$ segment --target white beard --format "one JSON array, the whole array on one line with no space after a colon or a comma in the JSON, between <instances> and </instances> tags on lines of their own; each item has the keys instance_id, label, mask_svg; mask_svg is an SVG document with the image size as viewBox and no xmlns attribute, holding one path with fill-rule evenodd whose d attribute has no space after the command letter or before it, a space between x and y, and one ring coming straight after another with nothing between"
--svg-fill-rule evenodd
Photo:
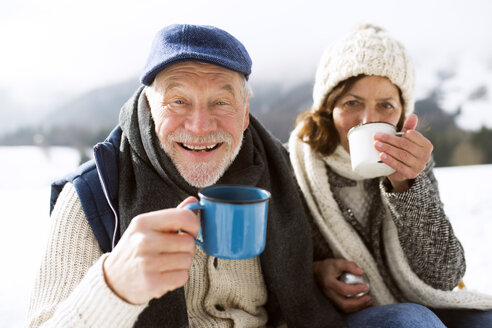
<instances>
[{"instance_id":1,"label":"white beard","mask_svg":"<svg viewBox=\"0 0 492 328\"><path fill-rule=\"evenodd\" d=\"M236 148L232 150L233 138L229 133L223 132L217 132L211 133L205 136L198 137L184 131L177 131L168 135L165 143L161 145L163 149L170 158L180 174L189 184L195 187L200 188L206 187L215 184L230 166L239 152L242 144L242 136ZM176 157L175 142L182 143L224 143L221 147L225 147L225 155L221 158L214 160L195 163L193 162L178 160Z\"/></svg>"}]
</instances>

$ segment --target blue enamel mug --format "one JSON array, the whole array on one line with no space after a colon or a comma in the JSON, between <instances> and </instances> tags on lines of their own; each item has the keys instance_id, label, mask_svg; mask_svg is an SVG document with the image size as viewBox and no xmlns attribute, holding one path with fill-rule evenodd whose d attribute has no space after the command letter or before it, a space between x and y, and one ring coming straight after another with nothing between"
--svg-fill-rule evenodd
<instances>
[{"instance_id":1,"label":"blue enamel mug","mask_svg":"<svg viewBox=\"0 0 492 328\"><path fill-rule=\"evenodd\" d=\"M194 241L209 255L220 258L239 260L257 256L263 252L265 246L267 225L268 205L271 196L269 192L261 188L237 185L216 185L199 190L198 194L200 201L184 206L188 209L200 211L201 228L199 236Z\"/></svg>"}]
</instances>

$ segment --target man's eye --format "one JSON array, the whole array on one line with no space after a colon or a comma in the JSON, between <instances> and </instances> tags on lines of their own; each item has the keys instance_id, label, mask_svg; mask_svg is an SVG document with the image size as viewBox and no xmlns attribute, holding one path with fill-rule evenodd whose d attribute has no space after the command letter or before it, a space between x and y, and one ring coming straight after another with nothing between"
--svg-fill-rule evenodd
<instances>
[{"instance_id":1,"label":"man's eye","mask_svg":"<svg viewBox=\"0 0 492 328\"><path fill-rule=\"evenodd\" d=\"M219 105L226 105L227 103L223 101L217 101L216 104Z\"/></svg>"},{"instance_id":2,"label":"man's eye","mask_svg":"<svg viewBox=\"0 0 492 328\"><path fill-rule=\"evenodd\" d=\"M182 100L176 100L175 103L178 104L184 104L186 103Z\"/></svg>"},{"instance_id":3,"label":"man's eye","mask_svg":"<svg viewBox=\"0 0 492 328\"><path fill-rule=\"evenodd\" d=\"M391 104L389 103L383 103L382 106L386 109L391 109L395 107Z\"/></svg>"}]
</instances>

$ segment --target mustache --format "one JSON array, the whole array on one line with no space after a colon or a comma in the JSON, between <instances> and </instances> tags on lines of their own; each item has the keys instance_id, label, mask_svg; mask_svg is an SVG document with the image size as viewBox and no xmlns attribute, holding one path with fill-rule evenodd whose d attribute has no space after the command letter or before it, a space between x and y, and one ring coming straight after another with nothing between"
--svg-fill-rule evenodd
<instances>
[{"instance_id":1,"label":"mustache","mask_svg":"<svg viewBox=\"0 0 492 328\"><path fill-rule=\"evenodd\" d=\"M232 145L233 141L232 135L226 132L220 131L212 132L206 135L202 136L197 136L187 131L174 131L168 135L167 139L171 142L186 143L224 143Z\"/></svg>"}]
</instances>

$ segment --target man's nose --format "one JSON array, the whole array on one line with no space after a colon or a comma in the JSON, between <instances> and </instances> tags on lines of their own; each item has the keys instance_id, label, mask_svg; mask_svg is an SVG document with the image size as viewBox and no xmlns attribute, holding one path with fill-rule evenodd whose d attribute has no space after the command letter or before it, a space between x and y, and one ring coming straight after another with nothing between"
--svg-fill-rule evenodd
<instances>
[{"instance_id":1,"label":"man's nose","mask_svg":"<svg viewBox=\"0 0 492 328\"><path fill-rule=\"evenodd\" d=\"M205 135L213 131L217 128L217 123L216 118L212 114L207 106L202 104L203 105L195 105L186 121L185 128L196 135Z\"/></svg>"}]
</instances>

